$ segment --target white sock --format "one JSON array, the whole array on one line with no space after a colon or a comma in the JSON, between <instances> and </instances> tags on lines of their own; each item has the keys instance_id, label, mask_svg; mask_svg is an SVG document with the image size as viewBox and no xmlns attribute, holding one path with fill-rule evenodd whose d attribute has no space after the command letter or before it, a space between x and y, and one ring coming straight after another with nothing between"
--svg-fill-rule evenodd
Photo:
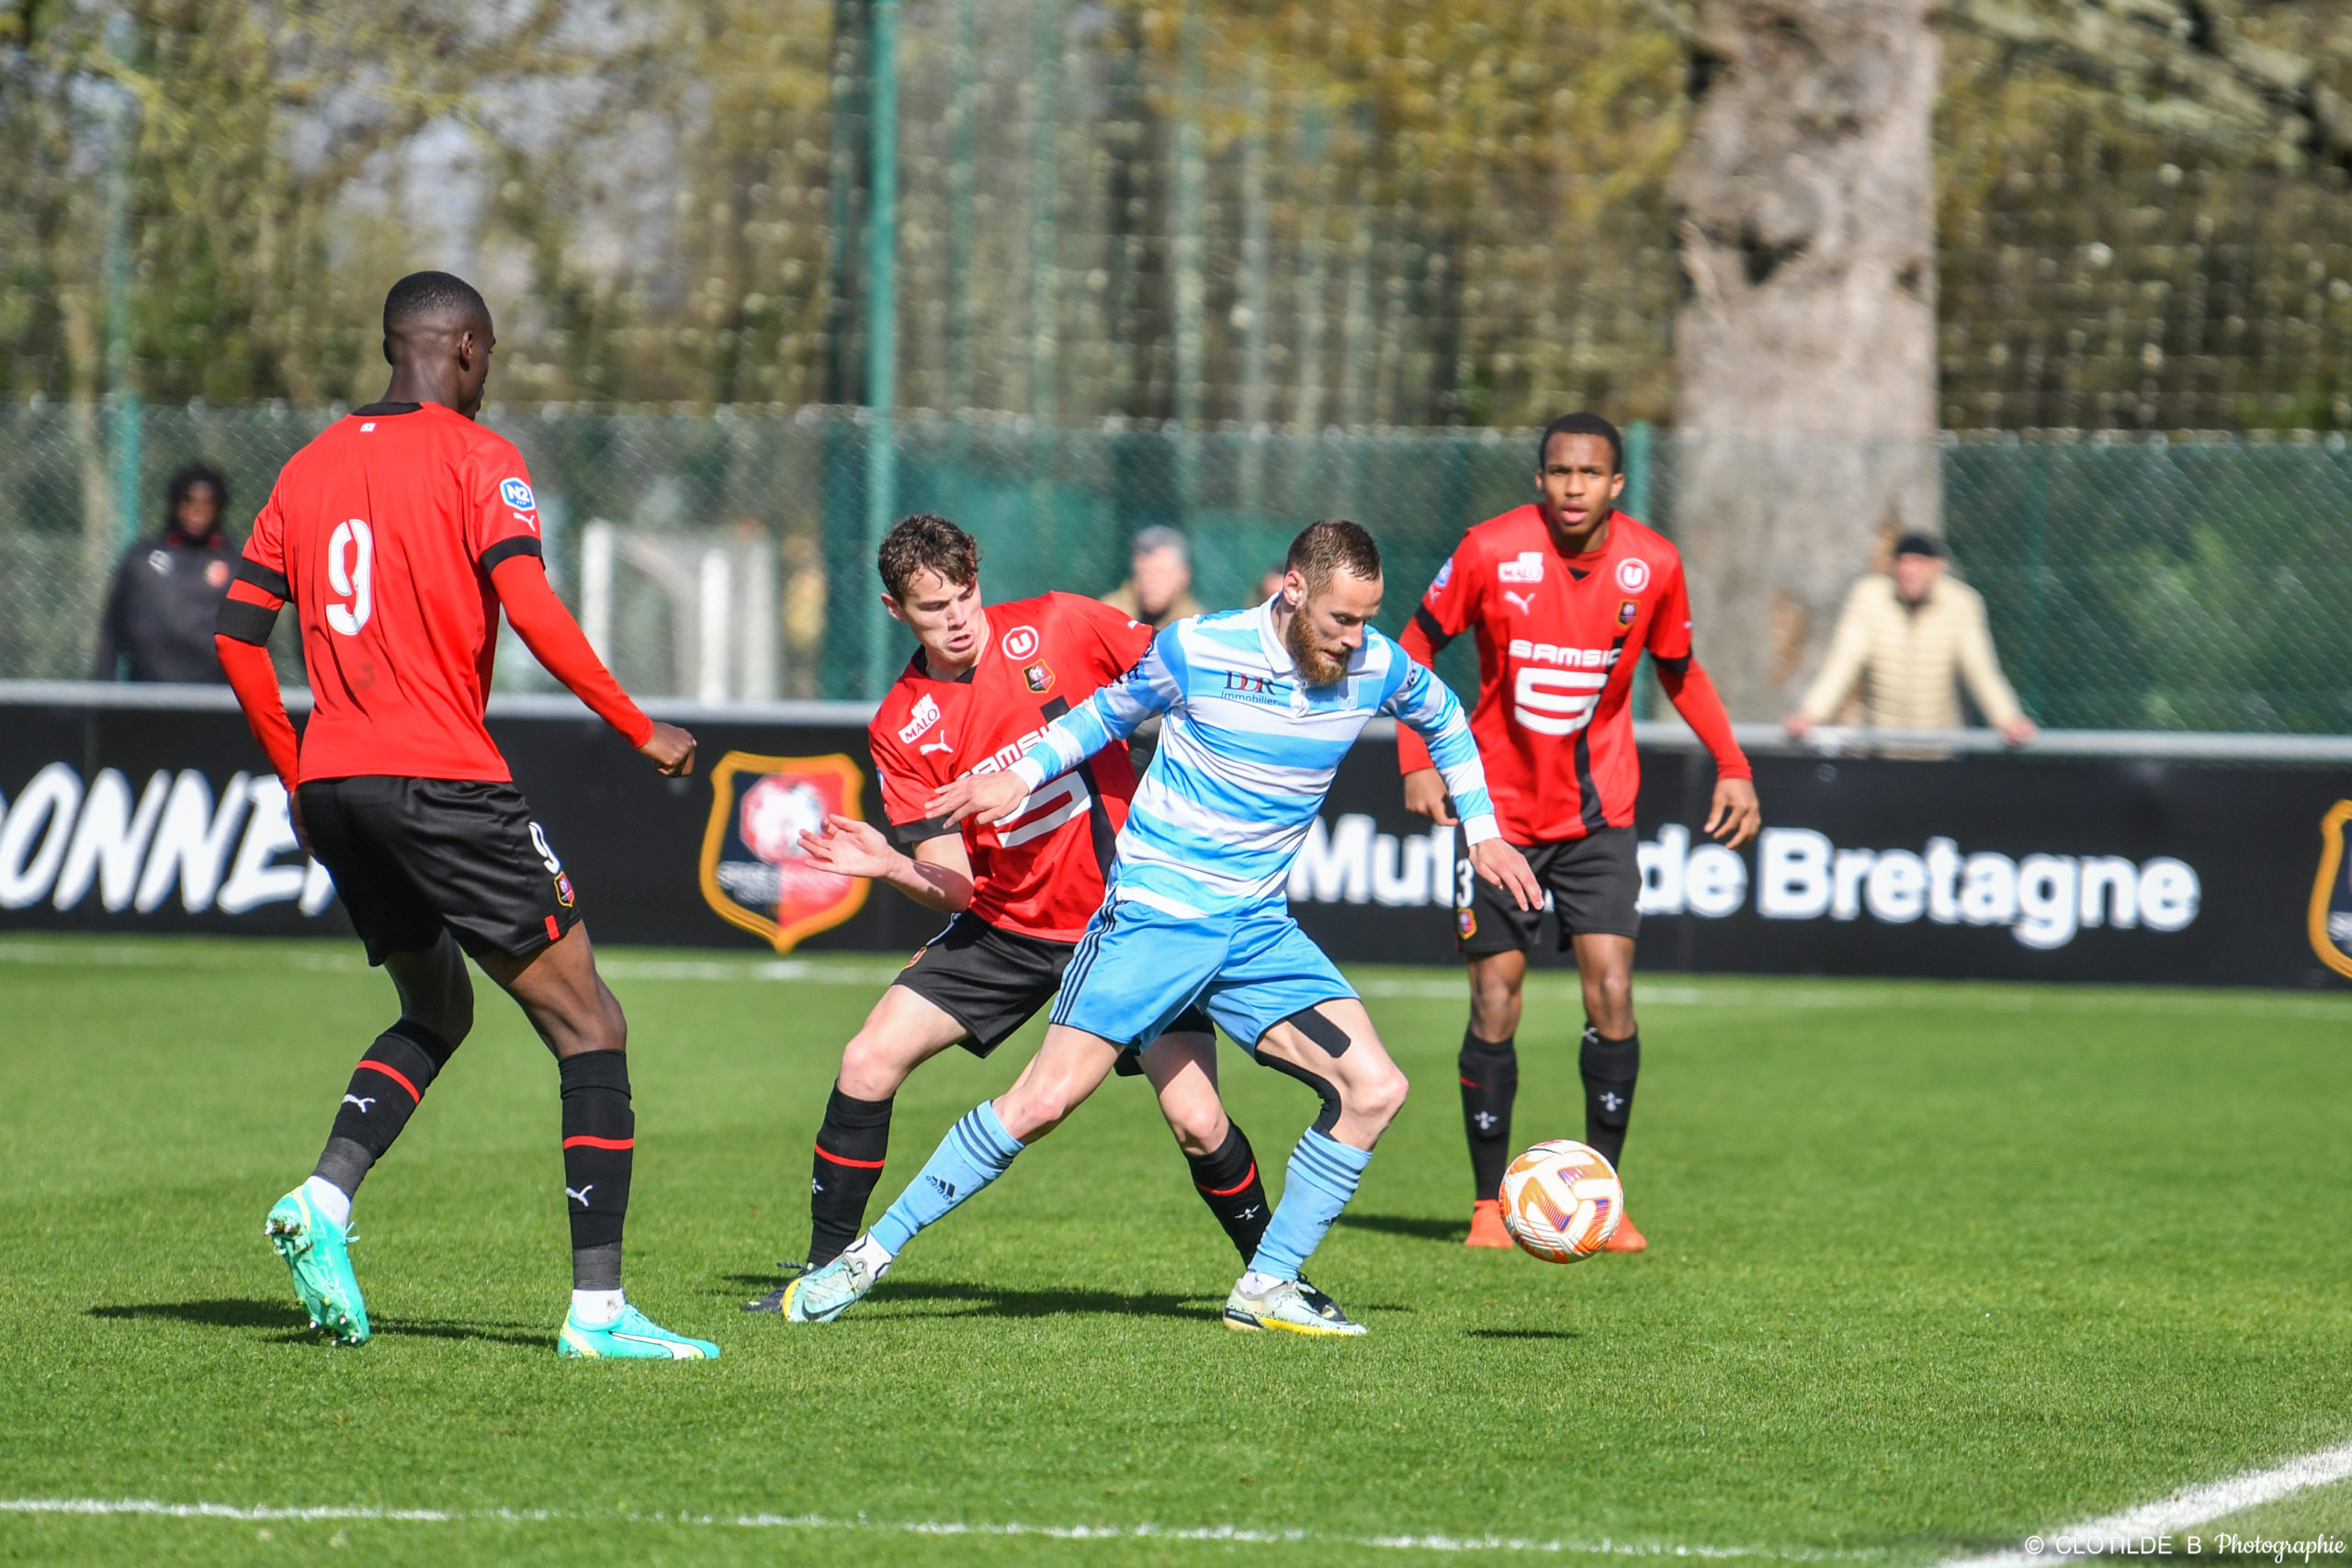
<instances>
[{"instance_id":1,"label":"white sock","mask_svg":"<svg viewBox=\"0 0 2352 1568\"><path fill-rule=\"evenodd\" d=\"M306 1179L302 1189L321 1213L339 1228L347 1229L353 1200L352 1196L322 1177L314 1175Z\"/></svg>"},{"instance_id":2,"label":"white sock","mask_svg":"<svg viewBox=\"0 0 2352 1568\"><path fill-rule=\"evenodd\" d=\"M1244 1295L1258 1296L1262 1295L1287 1282L1268 1274L1252 1269L1245 1272L1238 1283L1238 1289Z\"/></svg>"},{"instance_id":3,"label":"white sock","mask_svg":"<svg viewBox=\"0 0 2352 1568\"><path fill-rule=\"evenodd\" d=\"M605 1327L617 1320L625 1307L624 1292L616 1289L606 1291L576 1291L572 1292L571 1313L574 1321L584 1327Z\"/></svg>"},{"instance_id":4,"label":"white sock","mask_svg":"<svg viewBox=\"0 0 2352 1568\"><path fill-rule=\"evenodd\" d=\"M845 1251L867 1264L875 1279L879 1280L894 1261L895 1254L887 1249L869 1234L857 1238Z\"/></svg>"}]
</instances>

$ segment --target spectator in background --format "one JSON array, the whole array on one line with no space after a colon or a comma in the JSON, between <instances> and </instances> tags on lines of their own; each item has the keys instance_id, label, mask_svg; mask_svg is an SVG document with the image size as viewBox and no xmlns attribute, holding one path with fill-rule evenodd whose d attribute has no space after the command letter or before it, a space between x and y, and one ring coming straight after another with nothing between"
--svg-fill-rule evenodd
<instances>
[{"instance_id":1,"label":"spectator in background","mask_svg":"<svg viewBox=\"0 0 2352 1568\"><path fill-rule=\"evenodd\" d=\"M1157 631L1176 620L1203 613L1203 607L1190 592L1192 580L1187 540L1173 527L1155 526L1139 531L1131 543L1131 573L1129 579L1100 600Z\"/></svg>"},{"instance_id":2,"label":"spectator in background","mask_svg":"<svg viewBox=\"0 0 2352 1568\"><path fill-rule=\"evenodd\" d=\"M230 499L226 481L218 471L198 462L180 468L167 483L164 527L160 536L135 545L121 558L100 627L93 671L94 680L164 682L226 683L213 644L217 618L233 573L239 553L220 525Z\"/></svg>"},{"instance_id":3,"label":"spectator in background","mask_svg":"<svg viewBox=\"0 0 2352 1568\"><path fill-rule=\"evenodd\" d=\"M1268 569L1261 576L1258 583L1256 603L1263 604L1281 590L1286 575L1286 568L1280 564Z\"/></svg>"},{"instance_id":4,"label":"spectator in background","mask_svg":"<svg viewBox=\"0 0 2352 1568\"><path fill-rule=\"evenodd\" d=\"M1842 708L1859 681L1863 683L1862 721L1874 728L1925 729L1960 728L1962 722L1957 686L1962 681L1981 712L2011 745L2023 744L2038 732L2002 675L1990 640L1983 601L1973 589L1948 577L1945 546L1933 535L1911 532L1897 539L1889 572L1870 574L1856 584L1848 596L1826 663L1784 728L1799 739Z\"/></svg>"}]
</instances>

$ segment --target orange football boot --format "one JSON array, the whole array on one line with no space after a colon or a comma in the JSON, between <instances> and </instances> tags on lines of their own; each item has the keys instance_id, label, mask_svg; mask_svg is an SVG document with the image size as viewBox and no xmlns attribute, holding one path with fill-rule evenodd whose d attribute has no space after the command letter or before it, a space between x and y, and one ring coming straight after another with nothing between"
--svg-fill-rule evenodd
<instances>
[{"instance_id":1,"label":"orange football boot","mask_svg":"<svg viewBox=\"0 0 2352 1568\"><path fill-rule=\"evenodd\" d=\"M1476 1201L1466 1245L1475 1247L1510 1248L1516 1245L1504 1225L1499 1200L1491 1199Z\"/></svg>"},{"instance_id":2,"label":"orange football boot","mask_svg":"<svg viewBox=\"0 0 2352 1568\"><path fill-rule=\"evenodd\" d=\"M1646 1250L1646 1239L1634 1224L1628 1212L1621 1214L1618 1225L1603 1247L1603 1251L1614 1253L1638 1253Z\"/></svg>"}]
</instances>

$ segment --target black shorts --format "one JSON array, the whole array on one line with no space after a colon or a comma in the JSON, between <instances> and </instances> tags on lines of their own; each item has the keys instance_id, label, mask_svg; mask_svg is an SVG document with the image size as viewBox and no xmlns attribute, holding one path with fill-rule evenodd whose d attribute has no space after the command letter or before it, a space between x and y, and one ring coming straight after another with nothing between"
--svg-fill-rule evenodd
<instances>
[{"instance_id":1,"label":"black shorts","mask_svg":"<svg viewBox=\"0 0 2352 1568\"><path fill-rule=\"evenodd\" d=\"M518 789L512 784L371 775L303 782L297 792L311 852L330 874L374 965L390 955L435 947L445 928L476 959L493 953L522 959L558 940L581 919L572 885Z\"/></svg>"},{"instance_id":2,"label":"black shorts","mask_svg":"<svg viewBox=\"0 0 2352 1568\"><path fill-rule=\"evenodd\" d=\"M958 915L903 968L894 981L943 1010L967 1032L962 1045L983 1059L1053 998L1077 946L1003 931L967 912ZM1196 1006L1187 1009L1166 1032L1213 1033L1213 1024ZM1118 1071L1125 1077L1140 1070L1136 1052L1122 1052Z\"/></svg>"},{"instance_id":3,"label":"black shorts","mask_svg":"<svg viewBox=\"0 0 2352 1568\"><path fill-rule=\"evenodd\" d=\"M1634 828L1608 827L1578 839L1520 846L1545 895L1544 908L1556 915L1559 949L1566 952L1575 934L1606 934L1637 938L1640 921L1637 905L1642 887ZM1533 948L1539 936L1543 911L1521 911L1510 894L1480 879L1463 853L1456 866L1457 938L1459 950L1470 958Z\"/></svg>"}]
</instances>

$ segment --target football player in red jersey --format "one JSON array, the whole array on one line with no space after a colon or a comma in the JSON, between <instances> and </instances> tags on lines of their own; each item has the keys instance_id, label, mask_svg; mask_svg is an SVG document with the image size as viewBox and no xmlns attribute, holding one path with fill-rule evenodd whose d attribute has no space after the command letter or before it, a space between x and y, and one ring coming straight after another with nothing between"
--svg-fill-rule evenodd
<instances>
[{"instance_id":1,"label":"football player in red jersey","mask_svg":"<svg viewBox=\"0 0 2352 1568\"><path fill-rule=\"evenodd\" d=\"M478 423L494 337L487 305L462 279L429 271L401 279L385 300L383 349L393 372L384 398L338 421L288 462L254 526L218 624L220 660L283 786L296 833L329 873L373 964L390 973L401 1012L358 1060L312 1177L271 1209L266 1226L313 1323L346 1344L368 1337L367 1312L345 1250L351 1201L368 1169L384 1156L472 1025L469 954L518 1002L557 1060L561 1088L563 1168L573 1252L573 1297L556 1342L563 1355L681 1359L717 1357L718 1347L661 1329L624 1299L620 1255L635 1142L621 1008L597 974L575 889L482 723L501 609L537 659L668 776L692 772L694 738L647 717L619 688L548 584L535 499L520 453ZM266 646L279 609L295 605L314 705L298 744Z\"/></svg>"},{"instance_id":2,"label":"football player in red jersey","mask_svg":"<svg viewBox=\"0 0 2352 1568\"><path fill-rule=\"evenodd\" d=\"M877 560L888 612L912 630L921 647L877 708L868 736L897 848L874 826L838 815L801 841L814 864L885 883L953 919L897 977L846 1048L813 1150L809 1269L828 1264L854 1239L886 1160L894 1093L921 1063L956 1043L984 1058L1050 999L1105 892L1104 877L1136 783L1125 746L1115 744L1036 793L1003 822L951 826L926 818L924 804L956 778L1004 769L1048 723L1127 671L1150 646L1153 631L1109 605L1066 592L984 606L979 592L978 542L946 518L922 513L902 519L884 539ZM1246 1259L1254 1253L1270 1212L1250 1145L1217 1097L1213 1025L1193 1008L1139 1057L1203 1198ZM789 1284L746 1310L784 1311Z\"/></svg>"},{"instance_id":3,"label":"football player in red jersey","mask_svg":"<svg viewBox=\"0 0 2352 1568\"><path fill-rule=\"evenodd\" d=\"M1504 839L1522 851L1545 886L1563 947L1575 953L1587 1015L1579 1063L1589 1107L1586 1141L1616 1164L1621 1159L1640 1061L1631 980L1641 889L1634 822L1639 775L1629 701L1637 660L1646 648L1669 698L1712 753L1718 775L1705 831L1735 849L1749 841L1761 823L1749 768L1713 686L1693 657L1687 593L1679 552L1662 536L1613 507L1623 488L1622 437L1597 413L1573 413L1552 422L1539 442L1538 501L1472 527L1433 581L1399 642L1423 664L1464 630L1476 633L1481 683L1471 723ZM1456 886L1458 946L1468 963L1472 1011L1458 1066L1476 1193L1469 1246L1509 1247L1497 1194L1508 1162L1523 976L1542 917L1495 896L1464 864ZM1441 778L1417 738L1398 731L1407 808L1443 825L1453 822ZM1622 1219L1609 1249L1639 1252L1646 1243L1627 1216Z\"/></svg>"}]
</instances>

